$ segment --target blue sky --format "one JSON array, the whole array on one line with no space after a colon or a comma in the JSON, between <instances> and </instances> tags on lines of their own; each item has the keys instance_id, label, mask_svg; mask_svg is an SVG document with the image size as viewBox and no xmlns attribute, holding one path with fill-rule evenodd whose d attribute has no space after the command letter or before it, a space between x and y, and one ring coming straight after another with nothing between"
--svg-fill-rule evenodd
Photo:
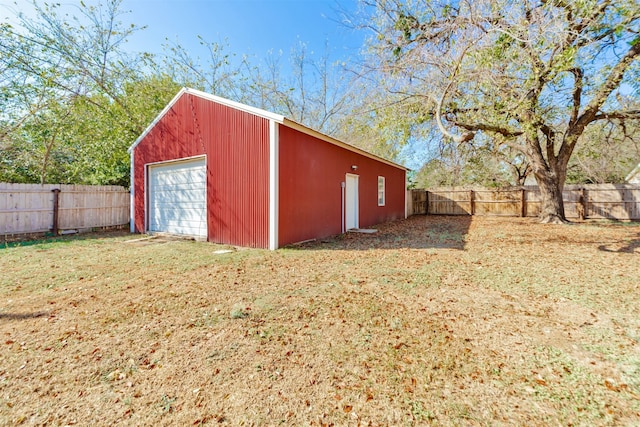
<instances>
[{"instance_id":1,"label":"blue sky","mask_svg":"<svg viewBox=\"0 0 640 427\"><path fill-rule=\"evenodd\" d=\"M127 12L120 17L123 22L147 27L129 40L127 49L134 52L162 53L162 43L179 43L197 57L200 50L198 36L209 42L226 43L225 51L240 57L245 54L258 59L265 58L269 52L287 54L299 42L307 44L307 54L322 55L328 45L331 59L345 61L357 57L365 37L364 32L352 30L342 23L347 15L353 14L358 8L357 0L123 0L120 9ZM34 15L28 0L0 0L0 21L13 21L10 17L20 10L28 17ZM59 0L63 10L74 13L81 0ZM88 4L96 4L101 0L84 0ZM37 0L40 4L46 0Z\"/></svg>"},{"instance_id":2,"label":"blue sky","mask_svg":"<svg viewBox=\"0 0 640 427\"><path fill-rule=\"evenodd\" d=\"M246 54L262 58L270 51L287 53L298 42L306 43L310 51L320 53L324 51L327 41L333 58L346 60L356 55L361 47L364 37L363 33L354 31L339 22L343 19L340 9L352 13L358 8L356 0L141 0L124 0L122 8L132 12L122 18L148 28L131 40L130 49L159 53L165 40L176 41L188 48L198 51L197 35L208 41L227 42L232 53L239 56Z\"/></svg>"}]
</instances>

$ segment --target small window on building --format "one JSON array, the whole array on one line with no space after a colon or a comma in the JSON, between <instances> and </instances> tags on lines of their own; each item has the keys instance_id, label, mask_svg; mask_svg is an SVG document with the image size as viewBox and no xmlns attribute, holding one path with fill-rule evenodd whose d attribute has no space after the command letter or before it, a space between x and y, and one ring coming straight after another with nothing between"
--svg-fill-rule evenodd
<instances>
[{"instance_id":1,"label":"small window on building","mask_svg":"<svg viewBox=\"0 0 640 427\"><path fill-rule=\"evenodd\" d=\"M378 176L378 206L385 206L385 177L381 176Z\"/></svg>"}]
</instances>

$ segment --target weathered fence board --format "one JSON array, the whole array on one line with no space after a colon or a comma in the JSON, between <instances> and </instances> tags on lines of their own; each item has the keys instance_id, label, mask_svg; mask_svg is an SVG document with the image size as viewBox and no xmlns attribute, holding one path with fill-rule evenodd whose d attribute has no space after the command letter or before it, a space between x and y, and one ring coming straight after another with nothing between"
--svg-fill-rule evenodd
<instances>
[{"instance_id":1,"label":"weathered fence board","mask_svg":"<svg viewBox=\"0 0 640 427\"><path fill-rule=\"evenodd\" d=\"M0 235L6 235L47 232L54 228L54 190L59 188L58 199L58 220L57 225L59 230L85 229L125 225L129 222L129 209L130 199L128 190L120 186L103 186L18 184L0 183Z\"/></svg>"},{"instance_id":2,"label":"weathered fence board","mask_svg":"<svg viewBox=\"0 0 640 427\"><path fill-rule=\"evenodd\" d=\"M411 192L411 198L412 214L427 214L427 192L422 192Z\"/></svg>"},{"instance_id":3,"label":"weathered fence board","mask_svg":"<svg viewBox=\"0 0 640 427\"><path fill-rule=\"evenodd\" d=\"M424 213L452 215L518 216L534 217L539 215L541 202L541 195L537 186L525 186L504 190L497 190L477 187L469 188L437 188L426 190L413 190L412 199L416 200L416 193L422 193L428 202ZM590 185L566 185L563 194L565 213L568 218L582 218L628 220L640 220L640 186L628 184L594 184Z\"/></svg>"},{"instance_id":4,"label":"weathered fence board","mask_svg":"<svg viewBox=\"0 0 640 427\"><path fill-rule=\"evenodd\" d=\"M471 214L471 203L469 190L453 190L445 190L437 192L429 191L428 196L429 201L427 209L429 214L469 215Z\"/></svg>"}]
</instances>

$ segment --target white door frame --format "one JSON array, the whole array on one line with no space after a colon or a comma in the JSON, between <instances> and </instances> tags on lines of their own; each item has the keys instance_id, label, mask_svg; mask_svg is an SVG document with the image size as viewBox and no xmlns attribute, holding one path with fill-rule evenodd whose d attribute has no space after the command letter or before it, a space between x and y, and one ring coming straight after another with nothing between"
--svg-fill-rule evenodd
<instances>
[{"instance_id":1,"label":"white door frame","mask_svg":"<svg viewBox=\"0 0 640 427\"><path fill-rule=\"evenodd\" d=\"M345 231L355 228L359 228L359 175L347 173L345 177L345 199L344 203L345 209Z\"/></svg>"}]
</instances>

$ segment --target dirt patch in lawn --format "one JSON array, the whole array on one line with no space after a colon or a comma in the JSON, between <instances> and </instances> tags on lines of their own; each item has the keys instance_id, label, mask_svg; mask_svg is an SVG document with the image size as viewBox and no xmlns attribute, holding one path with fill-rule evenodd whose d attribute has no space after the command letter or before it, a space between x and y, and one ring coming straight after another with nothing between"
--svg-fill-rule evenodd
<instances>
[{"instance_id":1,"label":"dirt patch in lawn","mask_svg":"<svg viewBox=\"0 0 640 427\"><path fill-rule=\"evenodd\" d=\"M152 425L498 425L639 425L640 413L640 225L591 222L568 226L541 225L530 219L418 216L379 227L375 234L351 233L276 251L236 250L208 243L168 239L127 243L142 236L115 233L59 239L0 249L0 422L4 425Z\"/></svg>"}]
</instances>

